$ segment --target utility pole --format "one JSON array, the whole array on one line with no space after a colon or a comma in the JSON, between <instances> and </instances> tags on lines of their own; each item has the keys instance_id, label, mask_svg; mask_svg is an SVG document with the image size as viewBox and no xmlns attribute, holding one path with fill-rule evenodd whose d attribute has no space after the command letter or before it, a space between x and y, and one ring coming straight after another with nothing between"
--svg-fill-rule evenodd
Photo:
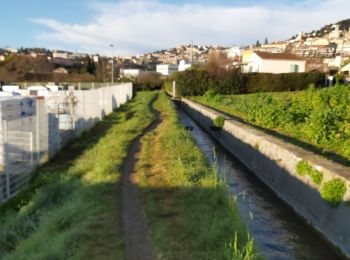
<instances>
[{"instance_id":1,"label":"utility pole","mask_svg":"<svg viewBox=\"0 0 350 260\"><path fill-rule=\"evenodd\" d=\"M191 61L191 65L193 65L193 40L191 43L191 58L190 56Z\"/></svg>"},{"instance_id":2,"label":"utility pole","mask_svg":"<svg viewBox=\"0 0 350 260\"><path fill-rule=\"evenodd\" d=\"M112 44L110 44L110 46L112 49L112 54L111 69L111 83L113 86L114 82L114 45Z\"/></svg>"},{"instance_id":3,"label":"utility pole","mask_svg":"<svg viewBox=\"0 0 350 260\"><path fill-rule=\"evenodd\" d=\"M344 46L345 31L345 30L346 29L343 29L342 44L340 59L340 70L342 67L343 60Z\"/></svg>"}]
</instances>

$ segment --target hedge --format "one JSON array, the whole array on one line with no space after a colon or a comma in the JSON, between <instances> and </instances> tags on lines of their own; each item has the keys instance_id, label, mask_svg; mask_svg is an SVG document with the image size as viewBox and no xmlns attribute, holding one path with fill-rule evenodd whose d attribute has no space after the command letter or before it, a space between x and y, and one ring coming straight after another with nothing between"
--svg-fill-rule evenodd
<instances>
[{"instance_id":1,"label":"hedge","mask_svg":"<svg viewBox=\"0 0 350 260\"><path fill-rule=\"evenodd\" d=\"M325 74L319 72L297 73L285 73L281 74L263 73L243 73L237 70L231 70L223 79L211 79L206 70L199 68L195 68L184 72L180 72L175 75L175 79L177 83L177 89L182 96L193 96L202 95L209 89L213 90L216 93L224 95L263 92L270 92L293 91L306 89L311 84L317 87L323 87L325 82Z\"/></svg>"}]
</instances>

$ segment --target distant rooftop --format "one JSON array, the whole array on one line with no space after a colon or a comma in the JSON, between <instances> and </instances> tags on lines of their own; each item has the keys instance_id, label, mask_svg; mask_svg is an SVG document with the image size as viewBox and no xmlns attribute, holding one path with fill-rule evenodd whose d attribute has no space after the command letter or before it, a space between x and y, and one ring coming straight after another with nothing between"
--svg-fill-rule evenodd
<instances>
[{"instance_id":1,"label":"distant rooftop","mask_svg":"<svg viewBox=\"0 0 350 260\"><path fill-rule=\"evenodd\" d=\"M271 53L267 52L255 51L254 53L259 56L259 57L263 59L280 60L296 60L303 61L304 59L300 57L293 54L285 53Z\"/></svg>"}]
</instances>

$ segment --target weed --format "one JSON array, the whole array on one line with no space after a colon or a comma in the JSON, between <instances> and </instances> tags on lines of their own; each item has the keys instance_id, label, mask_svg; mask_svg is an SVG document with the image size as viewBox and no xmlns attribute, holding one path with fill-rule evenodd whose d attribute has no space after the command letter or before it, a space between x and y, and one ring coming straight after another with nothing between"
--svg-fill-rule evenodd
<instances>
[{"instance_id":1,"label":"weed","mask_svg":"<svg viewBox=\"0 0 350 260\"><path fill-rule=\"evenodd\" d=\"M307 175L308 176L312 179L315 184L321 184L323 179L323 173L313 168L307 161L303 160L299 161L296 168L297 170L298 175L303 176Z\"/></svg>"},{"instance_id":2,"label":"weed","mask_svg":"<svg viewBox=\"0 0 350 260\"><path fill-rule=\"evenodd\" d=\"M342 201L344 195L346 191L346 185L344 181L339 178L335 178L325 183L324 184L321 190L321 195L322 197L330 206L335 207L339 205Z\"/></svg>"},{"instance_id":3,"label":"weed","mask_svg":"<svg viewBox=\"0 0 350 260\"><path fill-rule=\"evenodd\" d=\"M224 125L225 119L223 116L217 116L214 120L213 125L214 123L214 126L220 129L222 129Z\"/></svg>"},{"instance_id":4,"label":"weed","mask_svg":"<svg viewBox=\"0 0 350 260\"><path fill-rule=\"evenodd\" d=\"M279 136L283 135L287 139L298 145L305 147L346 165L350 165L350 127L349 123L350 117L349 109L350 99L350 88L346 86L337 86L332 88L316 89L311 87L307 90L296 92L270 93L263 93L223 96L220 102L216 101L212 92L207 95L191 98L194 100L238 117L256 126L275 131Z\"/></svg>"}]
</instances>

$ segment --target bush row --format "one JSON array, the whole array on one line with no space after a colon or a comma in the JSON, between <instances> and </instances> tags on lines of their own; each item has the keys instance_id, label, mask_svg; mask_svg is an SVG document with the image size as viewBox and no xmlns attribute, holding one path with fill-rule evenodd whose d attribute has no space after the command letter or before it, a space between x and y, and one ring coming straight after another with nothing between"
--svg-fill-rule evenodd
<instances>
[{"instance_id":1,"label":"bush row","mask_svg":"<svg viewBox=\"0 0 350 260\"><path fill-rule=\"evenodd\" d=\"M341 161L347 161L348 166L350 163L350 88L346 86L337 86L329 88L325 88L318 90L311 88L307 90L298 92L272 93L262 93L224 96L209 90L204 96L192 98L195 100L218 109L242 118L255 125L281 132L287 135L313 145L323 150L325 154L329 151L337 154L337 158Z\"/></svg>"},{"instance_id":2,"label":"bush row","mask_svg":"<svg viewBox=\"0 0 350 260\"><path fill-rule=\"evenodd\" d=\"M184 96L192 96L203 95L209 88L217 93L226 95L231 94L237 94L263 92L269 92L294 91L306 89L311 84L317 87L323 87L325 83L325 74L319 72L297 73L272 74L270 73L243 73L238 70L229 70L219 77L212 76L205 68L193 68L193 69L177 73L174 77L177 83L177 89L180 94Z\"/></svg>"}]
</instances>

